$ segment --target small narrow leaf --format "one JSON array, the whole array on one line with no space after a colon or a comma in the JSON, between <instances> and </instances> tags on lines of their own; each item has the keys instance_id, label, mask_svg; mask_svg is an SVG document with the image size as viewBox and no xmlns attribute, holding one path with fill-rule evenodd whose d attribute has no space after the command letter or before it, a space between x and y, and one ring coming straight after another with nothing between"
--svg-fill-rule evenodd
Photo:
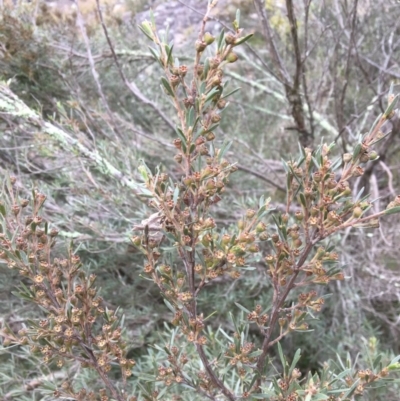
<instances>
[{"instance_id":1,"label":"small narrow leaf","mask_svg":"<svg viewBox=\"0 0 400 401\"><path fill-rule=\"evenodd\" d=\"M237 9L236 13L236 17L235 19L239 28L240 25L240 9Z\"/></svg>"},{"instance_id":2,"label":"small narrow leaf","mask_svg":"<svg viewBox=\"0 0 400 401\"><path fill-rule=\"evenodd\" d=\"M167 65L171 64L172 58L173 44L170 48L168 45L165 45L165 47L167 54Z\"/></svg>"},{"instance_id":3,"label":"small narrow leaf","mask_svg":"<svg viewBox=\"0 0 400 401\"><path fill-rule=\"evenodd\" d=\"M384 213L386 215L394 214L396 213L400 213L400 206L395 206L397 207L393 207L385 210Z\"/></svg>"},{"instance_id":4,"label":"small narrow leaf","mask_svg":"<svg viewBox=\"0 0 400 401\"><path fill-rule=\"evenodd\" d=\"M168 81L164 76L163 78L162 76L161 81L163 85L166 90L167 94L168 94L172 97L176 96L175 95Z\"/></svg>"},{"instance_id":5,"label":"small narrow leaf","mask_svg":"<svg viewBox=\"0 0 400 401\"><path fill-rule=\"evenodd\" d=\"M389 118L393 110L397 103L399 95L396 95L393 100L387 108L384 113L384 116L385 118Z\"/></svg>"},{"instance_id":6,"label":"small narrow leaf","mask_svg":"<svg viewBox=\"0 0 400 401\"><path fill-rule=\"evenodd\" d=\"M288 374L290 377L292 373L294 369L295 369L298 362L301 356L301 351L302 350L298 349L295 354L292 361L291 365L288 372Z\"/></svg>"},{"instance_id":7,"label":"small narrow leaf","mask_svg":"<svg viewBox=\"0 0 400 401\"><path fill-rule=\"evenodd\" d=\"M4 203L0 201L0 212L3 217L6 217L6 209Z\"/></svg>"},{"instance_id":8,"label":"small narrow leaf","mask_svg":"<svg viewBox=\"0 0 400 401\"><path fill-rule=\"evenodd\" d=\"M355 148L353 153L352 160L354 162L356 161L360 153L362 145L360 144L362 143L358 143Z\"/></svg>"},{"instance_id":9,"label":"small narrow leaf","mask_svg":"<svg viewBox=\"0 0 400 401\"><path fill-rule=\"evenodd\" d=\"M225 99L230 96L237 92L242 88L239 87L235 89L230 92L222 97L222 99Z\"/></svg>"},{"instance_id":10,"label":"small narrow leaf","mask_svg":"<svg viewBox=\"0 0 400 401\"><path fill-rule=\"evenodd\" d=\"M164 298L164 302L168 308L169 309L174 313L176 313L176 310L175 309L169 301Z\"/></svg>"},{"instance_id":11,"label":"small narrow leaf","mask_svg":"<svg viewBox=\"0 0 400 401\"><path fill-rule=\"evenodd\" d=\"M246 36L239 39L235 42L235 46L237 46L244 43L249 40L253 35L254 37L254 34L248 34L250 35L246 35Z\"/></svg>"},{"instance_id":12,"label":"small narrow leaf","mask_svg":"<svg viewBox=\"0 0 400 401\"><path fill-rule=\"evenodd\" d=\"M218 38L217 46L218 50L221 50L222 45L224 42L224 29L222 29L220 34Z\"/></svg>"},{"instance_id":13,"label":"small narrow leaf","mask_svg":"<svg viewBox=\"0 0 400 401\"><path fill-rule=\"evenodd\" d=\"M236 302L235 301L235 305L240 309L246 313L249 314L252 312L240 304Z\"/></svg>"},{"instance_id":14,"label":"small narrow leaf","mask_svg":"<svg viewBox=\"0 0 400 401\"><path fill-rule=\"evenodd\" d=\"M279 342L277 343L278 347L278 351L281 362L284 369L285 374L286 376L288 372L287 369L288 369L285 357L284 356L281 344Z\"/></svg>"}]
</instances>

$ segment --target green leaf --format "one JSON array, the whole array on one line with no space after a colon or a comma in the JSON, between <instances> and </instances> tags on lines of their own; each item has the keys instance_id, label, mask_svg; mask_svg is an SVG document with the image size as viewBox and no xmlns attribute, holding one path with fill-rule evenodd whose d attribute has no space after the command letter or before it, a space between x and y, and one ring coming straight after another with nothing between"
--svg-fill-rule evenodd
<instances>
[{"instance_id":1,"label":"green leaf","mask_svg":"<svg viewBox=\"0 0 400 401\"><path fill-rule=\"evenodd\" d=\"M169 309L174 313L176 313L176 310L168 300L164 298L164 302L168 308Z\"/></svg>"},{"instance_id":2,"label":"green leaf","mask_svg":"<svg viewBox=\"0 0 400 401\"><path fill-rule=\"evenodd\" d=\"M205 135L207 133L212 131L219 126L219 123L215 123L217 124L214 124L211 126L206 130L202 132L201 131L201 135Z\"/></svg>"},{"instance_id":3,"label":"green leaf","mask_svg":"<svg viewBox=\"0 0 400 401\"><path fill-rule=\"evenodd\" d=\"M249 40L253 35L254 37L254 34L249 34L244 37L240 38L235 42L235 46L237 46L244 43Z\"/></svg>"},{"instance_id":4,"label":"green leaf","mask_svg":"<svg viewBox=\"0 0 400 401\"><path fill-rule=\"evenodd\" d=\"M373 362L373 368L376 369L377 369L381 361L382 357L381 353L380 355L377 356Z\"/></svg>"},{"instance_id":5,"label":"green leaf","mask_svg":"<svg viewBox=\"0 0 400 401\"><path fill-rule=\"evenodd\" d=\"M318 394L317 394L312 397L312 401L316 401L327 400L329 399L329 396L321 393L320 393Z\"/></svg>"},{"instance_id":6,"label":"green leaf","mask_svg":"<svg viewBox=\"0 0 400 401\"><path fill-rule=\"evenodd\" d=\"M232 141L225 141L222 146L218 155L218 160L221 161L226 153L228 151L232 144Z\"/></svg>"},{"instance_id":7,"label":"green leaf","mask_svg":"<svg viewBox=\"0 0 400 401\"><path fill-rule=\"evenodd\" d=\"M148 173L147 169L145 165L140 165L138 168L139 171L144 181L147 182L149 180Z\"/></svg>"},{"instance_id":8,"label":"green leaf","mask_svg":"<svg viewBox=\"0 0 400 401\"><path fill-rule=\"evenodd\" d=\"M225 99L230 96L237 92L242 88L239 87L235 89L230 92L222 97L222 99Z\"/></svg>"},{"instance_id":9,"label":"green leaf","mask_svg":"<svg viewBox=\"0 0 400 401\"><path fill-rule=\"evenodd\" d=\"M300 202L305 209L307 204L306 199L304 193L300 193L299 196Z\"/></svg>"},{"instance_id":10,"label":"green leaf","mask_svg":"<svg viewBox=\"0 0 400 401\"><path fill-rule=\"evenodd\" d=\"M0 201L0 212L3 217L6 217L6 209L4 203Z\"/></svg>"},{"instance_id":11,"label":"green leaf","mask_svg":"<svg viewBox=\"0 0 400 401\"><path fill-rule=\"evenodd\" d=\"M359 381L359 379L357 379L349 389L343 394L341 398L344 399L348 398L349 397L354 393L357 388Z\"/></svg>"},{"instance_id":12,"label":"green leaf","mask_svg":"<svg viewBox=\"0 0 400 401\"><path fill-rule=\"evenodd\" d=\"M301 357L301 351L302 350L298 349L295 354L292 361L291 365L288 372L288 376L292 376L291 375L296 366L298 362Z\"/></svg>"},{"instance_id":13,"label":"green leaf","mask_svg":"<svg viewBox=\"0 0 400 401\"><path fill-rule=\"evenodd\" d=\"M387 108L384 113L384 117L387 118L389 118L390 115L397 103L399 95L396 95L393 100Z\"/></svg>"},{"instance_id":14,"label":"green leaf","mask_svg":"<svg viewBox=\"0 0 400 401\"><path fill-rule=\"evenodd\" d=\"M139 24L139 28L151 41L155 41L153 39L153 33L150 26L149 25L148 21L144 21L140 26Z\"/></svg>"},{"instance_id":15,"label":"green leaf","mask_svg":"<svg viewBox=\"0 0 400 401\"><path fill-rule=\"evenodd\" d=\"M240 304L236 302L235 301L235 305L240 309L246 313L248 314L252 312Z\"/></svg>"},{"instance_id":16,"label":"green leaf","mask_svg":"<svg viewBox=\"0 0 400 401\"><path fill-rule=\"evenodd\" d=\"M362 145L360 144L362 143L358 143L355 148L353 152L352 160L354 163L357 159L360 153Z\"/></svg>"},{"instance_id":17,"label":"green leaf","mask_svg":"<svg viewBox=\"0 0 400 401\"><path fill-rule=\"evenodd\" d=\"M217 45L218 50L220 51L222 47L222 45L224 42L224 29L222 29L220 34L218 38Z\"/></svg>"},{"instance_id":18,"label":"green leaf","mask_svg":"<svg viewBox=\"0 0 400 401\"><path fill-rule=\"evenodd\" d=\"M289 174L291 172L287 163L282 157L281 160L281 161L286 174Z\"/></svg>"},{"instance_id":19,"label":"green leaf","mask_svg":"<svg viewBox=\"0 0 400 401\"><path fill-rule=\"evenodd\" d=\"M172 97L176 96L175 95L174 92L171 87L168 81L164 76L163 78L162 76L161 81L168 94Z\"/></svg>"},{"instance_id":20,"label":"green leaf","mask_svg":"<svg viewBox=\"0 0 400 401\"><path fill-rule=\"evenodd\" d=\"M150 19L151 23L154 28L156 27L156 23L154 13L151 7L150 10Z\"/></svg>"},{"instance_id":21,"label":"green leaf","mask_svg":"<svg viewBox=\"0 0 400 401\"><path fill-rule=\"evenodd\" d=\"M163 68L163 64L162 66L160 55L159 52L155 49L151 47L149 47L149 49L153 56Z\"/></svg>"},{"instance_id":22,"label":"green leaf","mask_svg":"<svg viewBox=\"0 0 400 401\"><path fill-rule=\"evenodd\" d=\"M210 69L210 63L209 58L207 58L204 64L203 72L202 76L203 74L204 79L206 79L209 71Z\"/></svg>"},{"instance_id":23,"label":"green leaf","mask_svg":"<svg viewBox=\"0 0 400 401\"><path fill-rule=\"evenodd\" d=\"M206 98L204 102L204 104L206 103L214 97L216 97L214 96L220 92L219 88L215 87L211 89L206 96Z\"/></svg>"},{"instance_id":24,"label":"green leaf","mask_svg":"<svg viewBox=\"0 0 400 401\"><path fill-rule=\"evenodd\" d=\"M239 28L240 25L240 9L237 9L236 13L236 17L235 19Z\"/></svg>"},{"instance_id":25,"label":"green leaf","mask_svg":"<svg viewBox=\"0 0 400 401\"><path fill-rule=\"evenodd\" d=\"M167 54L167 65L171 64L172 57L172 53L174 45L173 44L170 48L168 45L165 45L165 49Z\"/></svg>"},{"instance_id":26,"label":"green leaf","mask_svg":"<svg viewBox=\"0 0 400 401\"><path fill-rule=\"evenodd\" d=\"M182 145L185 145L185 149L186 147L186 138L182 131L179 127L176 127L176 132L179 137L179 138L182 142Z\"/></svg>"},{"instance_id":27,"label":"green leaf","mask_svg":"<svg viewBox=\"0 0 400 401\"><path fill-rule=\"evenodd\" d=\"M321 163L319 163L317 159L313 156L312 155L312 160L316 168L319 168Z\"/></svg>"},{"instance_id":28,"label":"green leaf","mask_svg":"<svg viewBox=\"0 0 400 401\"><path fill-rule=\"evenodd\" d=\"M277 343L278 349L278 351L281 362L284 369L285 374L286 376L288 372L288 368L286 360L283 353L282 347L280 343L280 342Z\"/></svg>"},{"instance_id":29,"label":"green leaf","mask_svg":"<svg viewBox=\"0 0 400 401\"><path fill-rule=\"evenodd\" d=\"M186 121L187 127L192 127L194 126L195 116L195 111L193 106L191 106L186 112Z\"/></svg>"},{"instance_id":30,"label":"green leaf","mask_svg":"<svg viewBox=\"0 0 400 401\"><path fill-rule=\"evenodd\" d=\"M395 206L397 207L393 207L389 209L386 209L384 212L385 215L388 215L398 213L400 212L400 206Z\"/></svg>"},{"instance_id":31,"label":"green leaf","mask_svg":"<svg viewBox=\"0 0 400 401\"><path fill-rule=\"evenodd\" d=\"M176 186L174 192L173 197L173 201L175 207L176 205L178 200L179 194L179 186Z\"/></svg>"},{"instance_id":32,"label":"green leaf","mask_svg":"<svg viewBox=\"0 0 400 401\"><path fill-rule=\"evenodd\" d=\"M354 199L354 203L360 200L362 194L363 194L365 187L362 187L359 191Z\"/></svg>"},{"instance_id":33,"label":"green leaf","mask_svg":"<svg viewBox=\"0 0 400 401\"><path fill-rule=\"evenodd\" d=\"M382 114L379 114L377 118L376 118L369 131L370 132L368 132L362 136L362 140L363 139L367 136L368 136L372 133L376 126L378 124L382 117Z\"/></svg>"}]
</instances>

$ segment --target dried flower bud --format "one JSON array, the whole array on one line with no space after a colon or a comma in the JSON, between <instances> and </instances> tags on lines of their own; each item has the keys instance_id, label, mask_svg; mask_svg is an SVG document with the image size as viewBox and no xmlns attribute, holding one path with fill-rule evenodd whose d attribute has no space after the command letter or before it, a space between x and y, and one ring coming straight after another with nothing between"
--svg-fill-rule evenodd
<instances>
[{"instance_id":1,"label":"dried flower bud","mask_svg":"<svg viewBox=\"0 0 400 401\"><path fill-rule=\"evenodd\" d=\"M224 109L226 107L227 101L224 99L220 99L219 101L218 99L217 105L218 109Z\"/></svg>"},{"instance_id":2,"label":"dried flower bud","mask_svg":"<svg viewBox=\"0 0 400 401\"><path fill-rule=\"evenodd\" d=\"M252 209L248 209L246 212L245 216L247 217L245 218L251 219L255 216L256 212L256 211Z\"/></svg>"},{"instance_id":3,"label":"dried flower bud","mask_svg":"<svg viewBox=\"0 0 400 401\"><path fill-rule=\"evenodd\" d=\"M195 43L195 46L196 50L198 53L204 51L207 46L207 43L204 41L197 40Z\"/></svg>"},{"instance_id":4,"label":"dried flower bud","mask_svg":"<svg viewBox=\"0 0 400 401\"><path fill-rule=\"evenodd\" d=\"M345 153L344 155L343 153L343 159L344 163L347 163L351 161L353 156L351 156L353 155L349 153Z\"/></svg>"},{"instance_id":5,"label":"dried flower bud","mask_svg":"<svg viewBox=\"0 0 400 401\"><path fill-rule=\"evenodd\" d=\"M185 65L181 65L179 68L179 74L181 77L185 77L187 73L188 69L189 68Z\"/></svg>"},{"instance_id":6,"label":"dried flower bud","mask_svg":"<svg viewBox=\"0 0 400 401\"><path fill-rule=\"evenodd\" d=\"M213 114L211 118L212 123L217 123L221 120L221 116L218 114Z\"/></svg>"},{"instance_id":7,"label":"dried flower bud","mask_svg":"<svg viewBox=\"0 0 400 401\"><path fill-rule=\"evenodd\" d=\"M174 158L175 161L180 164L182 162L183 158L182 154L179 153L175 155Z\"/></svg>"},{"instance_id":8,"label":"dried flower bud","mask_svg":"<svg viewBox=\"0 0 400 401\"><path fill-rule=\"evenodd\" d=\"M53 238L57 236L59 233L60 232L56 229L54 228L52 229L51 230L49 234L51 238L52 236Z\"/></svg>"},{"instance_id":9,"label":"dried flower bud","mask_svg":"<svg viewBox=\"0 0 400 401\"><path fill-rule=\"evenodd\" d=\"M364 169L359 166L357 166L354 171L353 174L354 177L359 177L363 175L364 173Z\"/></svg>"},{"instance_id":10,"label":"dried flower bud","mask_svg":"<svg viewBox=\"0 0 400 401\"><path fill-rule=\"evenodd\" d=\"M213 70L217 68L218 68L221 63L221 58L218 56L214 56L216 57L209 58L209 64L211 69Z\"/></svg>"},{"instance_id":11,"label":"dried flower bud","mask_svg":"<svg viewBox=\"0 0 400 401\"><path fill-rule=\"evenodd\" d=\"M205 137L207 141L211 141L215 139L215 134L213 132L209 132L205 134Z\"/></svg>"},{"instance_id":12,"label":"dried flower bud","mask_svg":"<svg viewBox=\"0 0 400 401\"><path fill-rule=\"evenodd\" d=\"M228 44L234 44L236 42L236 38L234 34L229 33L225 35L225 42Z\"/></svg>"},{"instance_id":13,"label":"dried flower bud","mask_svg":"<svg viewBox=\"0 0 400 401\"><path fill-rule=\"evenodd\" d=\"M170 78L170 83L173 88L177 87L179 85L180 81L180 77L177 75L172 75Z\"/></svg>"},{"instance_id":14,"label":"dried flower bud","mask_svg":"<svg viewBox=\"0 0 400 401\"><path fill-rule=\"evenodd\" d=\"M274 243L277 243L279 240L279 235L275 233L273 234L272 234L271 238Z\"/></svg>"},{"instance_id":15,"label":"dried flower bud","mask_svg":"<svg viewBox=\"0 0 400 401\"><path fill-rule=\"evenodd\" d=\"M182 141L178 138L176 138L173 143L174 145L177 149L181 149L182 145Z\"/></svg>"}]
</instances>

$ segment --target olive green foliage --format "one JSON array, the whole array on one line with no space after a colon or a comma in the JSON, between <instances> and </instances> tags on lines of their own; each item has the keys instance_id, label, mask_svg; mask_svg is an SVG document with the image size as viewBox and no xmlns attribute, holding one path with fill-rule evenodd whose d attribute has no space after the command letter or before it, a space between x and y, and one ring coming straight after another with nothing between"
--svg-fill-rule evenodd
<instances>
[{"instance_id":1,"label":"olive green foliage","mask_svg":"<svg viewBox=\"0 0 400 401\"><path fill-rule=\"evenodd\" d=\"M186 137L187 122L215 114L222 116L213 139L196 126L205 144L193 143L197 153L204 144L208 151L193 168L197 172L206 167L205 157L216 158L216 149L224 149L222 173L230 177L209 176L208 181L223 182L223 190L199 187L206 191L207 207L220 233L239 236L244 213L261 208L270 196L271 217L266 220L271 240L290 214L290 225L301 204L294 188L292 205L287 211L286 174L296 183L292 170L299 161L298 140L302 141L287 89L272 54L260 14L250 1L243 9L240 25L245 31L231 30L237 3L220 0L220 7L212 10L206 27L213 35L197 38L207 2L187 2L191 9L161 1L154 4L155 21L148 32L159 61L149 49L149 40L136 25L149 18L145 2L134 2L121 14L111 7L102 8L110 46L93 2L90 9L81 8L83 25L76 25L77 12L68 15L31 4L2 10L0 25L0 112L0 166L3 177L17 177L14 185L9 178L3 180L2 201L7 211L2 231L12 241L7 262L16 257L14 231L25 224L22 215L41 214L46 237L56 227L58 242L48 241L50 258L70 261L79 254L79 270L70 283L88 285L90 274L96 274L96 295L103 298L95 312L94 336L102 336L100 319L120 307L112 329L123 328L121 349L132 366L121 364L121 355L114 352L108 373L116 392L111 399L128 395L143 399L202 399L224 393L212 379L182 319L177 327L171 325L177 308L190 308L165 294L165 274L157 263L153 268L159 279L148 272L149 240L157 240L145 219L156 212L150 198L168 196L184 210L183 168L176 161L187 157L176 139ZM295 390L302 401L314 384L319 389L311 399L326 399L329 390L342 389L331 397L340 397L345 388L361 393L364 400L398 400L398 386L387 373L396 369L398 297L397 213L383 219L379 229L369 228L334 231L323 247L336 246L337 265L347 279L309 288L304 293L315 290L305 308L310 314L295 325L309 324L287 334L289 320L272 334L282 338L269 348L260 394L251 380L264 337L263 319L270 318L274 299L274 274L269 278L266 257L274 249L271 241L254 242L260 252L238 255L230 271L207 272L197 299L199 336L205 343L205 355L226 387L225 397L253 392L249 399L290 399ZM360 147L379 113L387 111L389 87L395 95L400 72L395 59L397 44L392 38L397 29L396 2L365 4L326 1L294 3L299 46L305 60L300 89L308 143L320 156L335 159L349 153L358 164L379 154L381 159L362 165L365 175L350 180L353 200L371 193L374 204L347 210L348 217L361 218L384 211L399 191L397 116L382 124L384 138L368 150ZM21 270L2 262L0 286L2 330L5 341L0 352L0 396L7 400L54 399L55 390L77 400L80 389L103 396L102 387L110 391L97 369L84 369L80 360L58 358L40 349L53 344L50 330L35 343L33 330L46 317L53 331L55 318L25 299L38 292L35 269L21 276ZM223 66L223 95L237 89L220 110L213 98L202 114L194 104L195 115L181 105L181 117L174 107L184 99L182 76L171 67L188 65L185 91L191 91L193 66L223 53L227 36L217 43L222 24L226 35L254 35L234 50L233 63ZM296 75L295 47L285 2L266 2L265 12L292 90ZM154 248L160 264L174 267L171 287L189 284L175 243L181 241L174 228L155 219L167 236ZM175 23L164 43L163 23L170 13L188 16L189 25ZM199 254L218 239L199 231ZM17 198L31 200L24 210L13 213ZM300 290L290 295L282 306L287 309L297 302ZM60 275L61 288L68 294L68 277ZM199 53L199 41L217 39ZM35 204L40 193L47 199L40 209ZM330 389L320 382L316 375L332 384ZM319 144L335 142L337 146L329 149ZM189 363L181 365L183 348ZM194 283L201 284L204 276L197 275ZM213 76L206 74L198 79L205 82ZM126 393L121 393L128 370ZM33 236L28 238L29 247L34 246ZM255 314L250 326L247 315ZM96 356L105 350L98 346ZM388 210L397 211L395 203ZM228 363L237 357L236 365Z\"/></svg>"}]
</instances>

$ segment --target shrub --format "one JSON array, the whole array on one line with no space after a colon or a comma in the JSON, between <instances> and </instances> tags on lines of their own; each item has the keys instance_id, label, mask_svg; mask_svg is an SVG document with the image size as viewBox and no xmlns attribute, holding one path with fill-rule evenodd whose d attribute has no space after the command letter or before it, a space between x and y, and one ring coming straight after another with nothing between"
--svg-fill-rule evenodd
<instances>
[{"instance_id":1,"label":"shrub","mask_svg":"<svg viewBox=\"0 0 400 401\"><path fill-rule=\"evenodd\" d=\"M235 17L233 34L222 31L217 38L205 31L208 14L214 5L211 1L195 45L195 60L191 69L174 58L173 47L158 35L154 21L145 21L141 26L143 33L153 42L152 53L165 73L160 79L163 90L175 109L176 118L175 159L180 172L170 176L159 169L151 169L144 163L139 167L143 182L140 193L148 198L154 213L135 227L131 243L144 254L143 278L156 284L166 305L173 312L172 327L167 326L156 349L157 357L149 350L149 362L140 362L127 357L128 347L124 338L122 314L108 308L95 286L96 276L83 266L76 251L70 245L66 258L54 247L58 231L50 227L41 212L46 196L34 189L30 200L22 197L15 177L5 179L3 189L1 243L1 259L10 268L18 271L20 278L19 296L38 305L44 314L43 319L16 331L7 325L2 329L3 345L29 346L30 354L39 353L50 368L57 370L72 361L98 375L99 382L76 386L67 379L60 385L48 385L53 397L82 400L175 399L208 399L333 400L351 400L379 383L383 385L392 380L388 375L400 368L399 357L388 361L376 352L376 342L371 340L363 360L328 361L316 372L303 372L297 367L301 356L300 349L289 359L281 342L288 336L309 331L309 324L321 310L325 298L315 288L344 278L334 246L328 239L345 228L378 228L382 217L400 212L400 197L396 197L383 211L371 213L372 202L360 193L354 197L351 190L351 178L363 176L365 165L379 158L373 146L385 137L384 126L394 117L397 98L390 89L387 107L366 134L362 135L352 151L335 160L331 155L334 144L322 144L314 150L299 146L299 156L283 163L286 174L286 209L278 213L270 205L270 200L262 196L256 207L246 210L235 225L219 228L211 211L227 191L230 175L237 170L234 162L228 160L229 143L220 141L216 133L230 96L224 78L224 70L239 59L234 49L251 38L240 27L240 13ZM231 311L232 331L228 332L213 322L213 312L207 317L201 308L204 288L226 276L236 281L242 274L250 274L259 254L263 256L261 265L272 288L272 302L249 309L237 298L235 310ZM260 343L253 343L254 331L262 339ZM206 48L215 51L214 56L206 57ZM271 358L273 348L277 349L276 358Z\"/></svg>"}]
</instances>

